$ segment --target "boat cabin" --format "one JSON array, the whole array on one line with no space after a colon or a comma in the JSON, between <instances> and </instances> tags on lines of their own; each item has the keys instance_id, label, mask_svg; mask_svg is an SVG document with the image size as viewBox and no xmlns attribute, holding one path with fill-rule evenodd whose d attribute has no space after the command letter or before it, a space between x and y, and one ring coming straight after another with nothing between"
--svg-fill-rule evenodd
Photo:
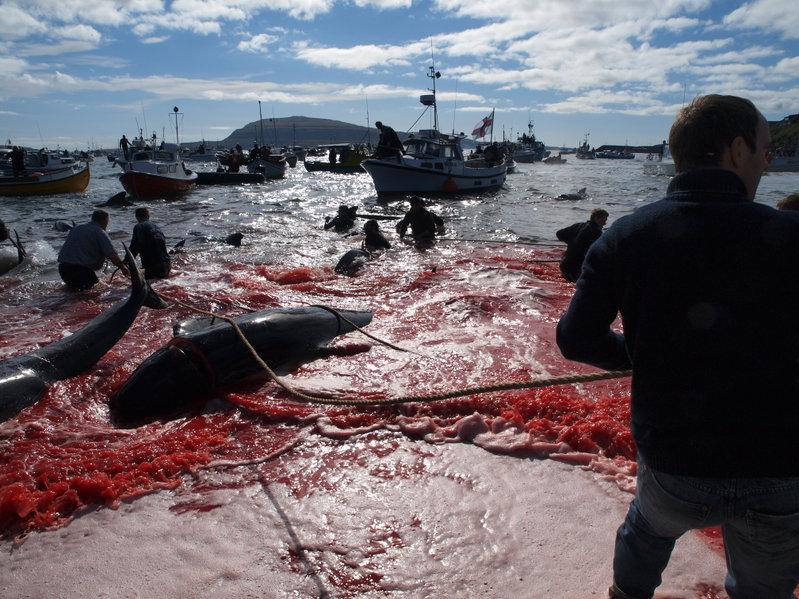
<instances>
[{"instance_id":1,"label":"boat cabin","mask_svg":"<svg viewBox=\"0 0 799 599\"><path fill-rule=\"evenodd\" d=\"M452 160L463 160L463 154L460 145L457 141L442 137L435 139L423 137L415 138L408 138L404 143L405 153L416 158L429 159L433 159L445 161Z\"/></svg>"}]
</instances>

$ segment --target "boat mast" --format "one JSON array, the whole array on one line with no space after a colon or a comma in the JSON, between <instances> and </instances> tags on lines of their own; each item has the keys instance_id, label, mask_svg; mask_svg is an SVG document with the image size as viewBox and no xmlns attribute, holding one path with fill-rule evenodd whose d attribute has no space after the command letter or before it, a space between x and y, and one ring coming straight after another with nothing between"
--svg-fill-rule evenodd
<instances>
[{"instance_id":1,"label":"boat mast","mask_svg":"<svg viewBox=\"0 0 799 599\"><path fill-rule=\"evenodd\" d=\"M263 147L264 142L263 137L263 120L261 106L261 102L262 101L258 100L259 112L259 116L260 138L260 143Z\"/></svg>"},{"instance_id":2,"label":"boat mast","mask_svg":"<svg viewBox=\"0 0 799 599\"><path fill-rule=\"evenodd\" d=\"M439 129L437 112L436 91L436 79L440 78L441 76L440 72L436 71L433 64L429 69L427 76L432 79L433 88L428 90L433 92L434 125L434 129L437 133Z\"/></svg>"},{"instance_id":3,"label":"boat mast","mask_svg":"<svg viewBox=\"0 0 799 599\"><path fill-rule=\"evenodd\" d=\"M183 113L179 113L179 109L176 105L173 109L174 114L175 118L176 142L176 144L179 149L179 134L178 119L178 115Z\"/></svg>"},{"instance_id":4,"label":"boat mast","mask_svg":"<svg viewBox=\"0 0 799 599\"><path fill-rule=\"evenodd\" d=\"M370 119L368 103L368 95L365 93L366 112L367 128L367 134L368 146L371 150L371 144L370 123Z\"/></svg>"}]
</instances>

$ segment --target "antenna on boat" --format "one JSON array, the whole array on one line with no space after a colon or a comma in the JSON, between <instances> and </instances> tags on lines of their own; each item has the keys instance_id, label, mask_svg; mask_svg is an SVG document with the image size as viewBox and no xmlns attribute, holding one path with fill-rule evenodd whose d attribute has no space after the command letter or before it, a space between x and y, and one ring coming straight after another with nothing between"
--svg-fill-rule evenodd
<instances>
[{"instance_id":1,"label":"antenna on boat","mask_svg":"<svg viewBox=\"0 0 799 599\"><path fill-rule=\"evenodd\" d=\"M175 118L176 141L176 144L179 148L179 134L178 119L178 115L182 115L183 114L179 112L179 109L177 106L173 107L173 111Z\"/></svg>"},{"instance_id":2,"label":"antenna on boat","mask_svg":"<svg viewBox=\"0 0 799 599\"><path fill-rule=\"evenodd\" d=\"M144 129L148 129L147 123L146 120L146 114L144 110L143 103L140 99L140 104L142 112L143 117Z\"/></svg>"}]
</instances>

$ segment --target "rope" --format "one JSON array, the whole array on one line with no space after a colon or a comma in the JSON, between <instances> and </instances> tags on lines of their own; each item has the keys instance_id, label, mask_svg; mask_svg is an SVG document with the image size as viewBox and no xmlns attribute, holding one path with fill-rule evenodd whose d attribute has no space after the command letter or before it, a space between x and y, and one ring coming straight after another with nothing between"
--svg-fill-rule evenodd
<instances>
[{"instance_id":1,"label":"rope","mask_svg":"<svg viewBox=\"0 0 799 599\"><path fill-rule=\"evenodd\" d=\"M438 241L449 241L468 242L493 244L514 245L528 245L554 247L565 247L565 244L552 242L535 242L525 241L503 240L472 239L462 238L455 238L439 237Z\"/></svg>"},{"instance_id":2,"label":"rope","mask_svg":"<svg viewBox=\"0 0 799 599\"><path fill-rule=\"evenodd\" d=\"M559 385L572 384L627 377L631 375L631 371L610 371L587 374L574 374L535 380L504 383L473 387L430 395L414 395L391 398L368 399L362 398L340 398L312 396L296 389L281 379L266 363L247 339L235 321L229 317L192 306L164 295L166 299L189 310L223 320L231 325L237 335L256 361L275 383L292 396L312 404L348 406L393 405L405 403L424 403L506 390L515 390L537 388ZM352 324L356 329L365 334L364 331L349 321L339 313L338 317ZM337 313L333 308L324 307L324 309ZM377 341L384 342L370 336Z\"/></svg>"}]
</instances>

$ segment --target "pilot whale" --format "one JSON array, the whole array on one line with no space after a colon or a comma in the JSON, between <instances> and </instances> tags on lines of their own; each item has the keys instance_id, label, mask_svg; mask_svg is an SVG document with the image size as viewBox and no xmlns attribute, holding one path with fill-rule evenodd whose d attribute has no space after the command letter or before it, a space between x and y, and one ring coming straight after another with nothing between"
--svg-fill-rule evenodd
<instances>
[{"instance_id":1,"label":"pilot whale","mask_svg":"<svg viewBox=\"0 0 799 599\"><path fill-rule=\"evenodd\" d=\"M78 375L91 367L124 335L135 319L142 305L150 302L154 295L136 267L133 257L127 249L125 259L131 274L131 292L128 298L93 319L85 326L75 333L41 348L29 354L14 357L0 362L0 423L14 416L23 409L35 403L43 394L49 383Z\"/></svg>"},{"instance_id":2,"label":"pilot whale","mask_svg":"<svg viewBox=\"0 0 799 599\"><path fill-rule=\"evenodd\" d=\"M110 401L111 415L117 424L124 426L171 416L211 398L215 390L264 373L229 323L209 318L196 318L178 323L173 327L174 339L146 359L131 375ZM233 319L264 361L278 374L287 374L302 364L335 353L326 345L336 337L355 330L348 320L360 327L367 325L372 320L372 312L339 310L345 321L332 311L322 307L300 307L271 309L237 317Z\"/></svg>"}]
</instances>

